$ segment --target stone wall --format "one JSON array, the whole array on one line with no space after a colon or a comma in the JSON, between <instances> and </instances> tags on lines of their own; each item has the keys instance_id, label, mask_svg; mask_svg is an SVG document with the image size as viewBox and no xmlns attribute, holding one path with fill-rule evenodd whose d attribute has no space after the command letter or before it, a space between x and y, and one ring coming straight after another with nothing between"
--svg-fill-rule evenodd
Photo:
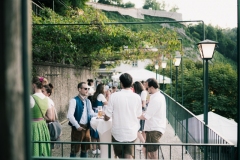
<instances>
[{"instance_id":1,"label":"stone wall","mask_svg":"<svg viewBox=\"0 0 240 160\"><path fill-rule=\"evenodd\" d=\"M144 19L144 15L146 15L158 17L163 17L172 19L178 21L182 21L182 14L180 13L175 12L171 12L156 10L139 9L133 8L123 8L115 6L102 4L100 3L88 2L87 4L92 6L93 7L97 9L108 11L113 11L117 12L122 15L127 15L133 17L133 18Z\"/></svg>"},{"instance_id":2,"label":"stone wall","mask_svg":"<svg viewBox=\"0 0 240 160\"><path fill-rule=\"evenodd\" d=\"M83 82L81 81L87 82L87 79L93 78L92 71L88 68L77 68L73 66L59 64L45 63L37 63L33 64L33 75L37 75L46 77L47 78L49 82L53 84L54 88L53 94L49 97L54 101L60 122L66 118L68 108L69 100L78 94L77 87L78 83Z\"/></svg>"}]
</instances>

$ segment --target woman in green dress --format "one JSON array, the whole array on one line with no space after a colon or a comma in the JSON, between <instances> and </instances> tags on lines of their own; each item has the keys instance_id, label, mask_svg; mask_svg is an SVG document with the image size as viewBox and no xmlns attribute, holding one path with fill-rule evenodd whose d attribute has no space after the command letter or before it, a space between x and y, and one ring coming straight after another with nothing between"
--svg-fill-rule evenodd
<instances>
[{"instance_id":1,"label":"woman in green dress","mask_svg":"<svg viewBox=\"0 0 240 160\"><path fill-rule=\"evenodd\" d=\"M32 85L33 93L34 93L30 98L30 103L32 115L32 128L31 133L32 141L48 141L50 142L50 136L49 131L46 124L45 117L46 115L47 117L49 113L51 115L50 104L47 97L42 93L42 88L45 83L47 83L46 79L42 77L34 77L32 80ZM43 156L51 156L51 148L50 143L34 143L32 145L32 156L40 157Z\"/></svg>"}]
</instances>

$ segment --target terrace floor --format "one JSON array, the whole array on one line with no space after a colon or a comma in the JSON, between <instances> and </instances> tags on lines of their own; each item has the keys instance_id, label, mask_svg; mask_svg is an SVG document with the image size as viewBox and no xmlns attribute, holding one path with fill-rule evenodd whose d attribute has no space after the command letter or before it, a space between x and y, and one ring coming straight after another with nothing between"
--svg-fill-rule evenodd
<instances>
[{"instance_id":1,"label":"terrace floor","mask_svg":"<svg viewBox=\"0 0 240 160\"><path fill-rule=\"evenodd\" d=\"M161 146L161 148L164 159L169 160L167 159L180 160L182 159L182 147L174 146L171 147L171 159L170 156L170 147L168 146ZM160 143L181 143L180 139L176 136L175 135L174 130L171 125L167 123L167 127L166 131L163 135L160 140ZM70 142L71 128L66 121L62 124L63 130L62 136L61 137L61 141ZM70 144L64 144L63 155L63 157L69 157L70 151ZM58 149L53 149L52 152L52 156L55 157L62 157L62 152L61 154L62 149L60 148ZM136 155L135 159L145 159L144 156L144 154L137 149L135 153ZM183 154L183 159L185 160L189 160L193 159L188 155L190 154L185 154L185 148ZM88 153L88 156L89 158L93 157L93 156L90 150ZM135 142L139 143L139 139ZM136 146L136 148L139 148L139 146Z\"/></svg>"}]
</instances>

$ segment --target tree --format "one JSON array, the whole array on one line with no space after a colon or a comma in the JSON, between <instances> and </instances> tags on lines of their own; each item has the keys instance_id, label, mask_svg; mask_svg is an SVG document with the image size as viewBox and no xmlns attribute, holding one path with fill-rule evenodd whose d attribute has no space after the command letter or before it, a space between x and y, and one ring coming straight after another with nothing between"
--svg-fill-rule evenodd
<instances>
[{"instance_id":1,"label":"tree","mask_svg":"<svg viewBox=\"0 0 240 160\"><path fill-rule=\"evenodd\" d=\"M107 0L98 0L98 3L107 4L111 4L111 1Z\"/></svg>"},{"instance_id":2,"label":"tree","mask_svg":"<svg viewBox=\"0 0 240 160\"><path fill-rule=\"evenodd\" d=\"M47 7L52 9L54 8L54 11L59 14L64 15L66 14L67 10L69 10L69 8L76 9L78 8L83 9L86 7L86 2L88 2L88 0L68 0L54 1L54 3L53 2L52 0L33 0L34 2L43 7ZM54 6L52 5L54 4Z\"/></svg>"},{"instance_id":3,"label":"tree","mask_svg":"<svg viewBox=\"0 0 240 160\"><path fill-rule=\"evenodd\" d=\"M135 6L135 4L130 2L126 2L128 3L125 3L125 8L134 8Z\"/></svg>"},{"instance_id":4,"label":"tree","mask_svg":"<svg viewBox=\"0 0 240 160\"><path fill-rule=\"evenodd\" d=\"M230 64L222 63L223 62L212 61L214 62L209 64L209 95L208 110L216 113L227 118L231 118L237 120L237 88L235 87L237 84L237 72L232 68ZM203 114L204 95L203 94L203 66L202 61L198 61L194 62L190 59L184 58L183 72L179 68L178 83L178 91L177 95L179 100L182 99L182 91L181 84L183 83L183 96L184 106L195 115ZM172 87L173 94L172 97L175 97L175 86L176 78L173 73L172 81L173 82ZM170 77L170 63L165 70L165 75ZM171 91L170 85L167 85L165 92L170 95ZM146 67L150 70L154 71L154 65ZM171 72L175 73L175 67L173 67ZM184 77L183 81L181 80L182 73Z\"/></svg>"},{"instance_id":5,"label":"tree","mask_svg":"<svg viewBox=\"0 0 240 160\"><path fill-rule=\"evenodd\" d=\"M176 33L169 29L161 28L155 31L144 31L134 32L130 29L120 25L105 25L104 22L110 22L101 11L93 9L92 7L88 7L84 10L69 10L66 12L66 16L61 16L46 8L42 12L42 17L39 17L33 14L33 23L44 23L48 24L55 23L65 23L69 24L78 23L87 23L92 25L72 26L49 26L39 25L41 26L33 25L33 61L46 61L70 64L81 66L95 67L99 67L100 64L106 61L115 61L114 66L122 61L129 61L141 59L145 59L150 56L153 59L159 58L161 55L174 52L179 44ZM162 45L166 46L164 50L159 49L156 53L147 47L151 47L158 46ZM123 46L128 45L129 50L124 50Z\"/></svg>"},{"instance_id":6,"label":"tree","mask_svg":"<svg viewBox=\"0 0 240 160\"><path fill-rule=\"evenodd\" d=\"M179 7L175 5L176 6L174 6L168 11L171 12L177 12L179 9Z\"/></svg>"},{"instance_id":7,"label":"tree","mask_svg":"<svg viewBox=\"0 0 240 160\"><path fill-rule=\"evenodd\" d=\"M155 0L145 0L145 5L144 3L143 9L150 9L151 8L153 10L160 10L160 3Z\"/></svg>"}]
</instances>

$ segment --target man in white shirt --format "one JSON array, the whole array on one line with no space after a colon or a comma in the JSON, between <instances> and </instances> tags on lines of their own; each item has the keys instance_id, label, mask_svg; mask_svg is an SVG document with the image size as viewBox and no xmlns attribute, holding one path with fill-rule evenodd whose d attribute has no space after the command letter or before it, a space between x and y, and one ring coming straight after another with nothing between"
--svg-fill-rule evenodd
<instances>
[{"instance_id":1,"label":"man in white shirt","mask_svg":"<svg viewBox=\"0 0 240 160\"><path fill-rule=\"evenodd\" d=\"M108 120L112 117L112 142L119 142L134 143L137 138L137 134L140 127L139 120L137 117L141 116L142 112L142 106L140 96L135 93L134 94L130 88L132 84L132 76L127 73L123 73L119 78L122 89L121 91L111 94L108 104L108 105L105 110L105 115L104 119L107 121ZM125 158L132 159L134 154L134 146L132 145L113 145L115 156L118 156L118 158Z\"/></svg>"},{"instance_id":2,"label":"man in white shirt","mask_svg":"<svg viewBox=\"0 0 240 160\"><path fill-rule=\"evenodd\" d=\"M91 100L87 99L89 87L88 86L85 82L82 82L78 84L78 90L79 94L77 96L70 100L69 105L68 114L67 112L67 117L69 120L69 125L72 126L71 139L71 141L86 142L90 142L90 118L95 115L93 109L92 111L92 106L90 101ZM91 148L89 144L84 145L76 144L71 144L71 150L70 157L76 157L76 153L78 153L80 149L80 145L81 146L81 150L80 157L87 157L87 150Z\"/></svg>"},{"instance_id":3,"label":"man in white shirt","mask_svg":"<svg viewBox=\"0 0 240 160\"><path fill-rule=\"evenodd\" d=\"M146 143L159 143L159 141L166 128L166 103L164 95L160 93L159 89L159 86L155 78L150 78L146 81L146 85L148 89L149 94L151 94L149 103L147 109L139 118L146 121L145 122L144 130L146 134ZM145 155L147 151L147 159L159 159L158 154L159 149L158 151L159 146L155 145L156 146L144 145L144 146L143 150Z\"/></svg>"}]
</instances>

